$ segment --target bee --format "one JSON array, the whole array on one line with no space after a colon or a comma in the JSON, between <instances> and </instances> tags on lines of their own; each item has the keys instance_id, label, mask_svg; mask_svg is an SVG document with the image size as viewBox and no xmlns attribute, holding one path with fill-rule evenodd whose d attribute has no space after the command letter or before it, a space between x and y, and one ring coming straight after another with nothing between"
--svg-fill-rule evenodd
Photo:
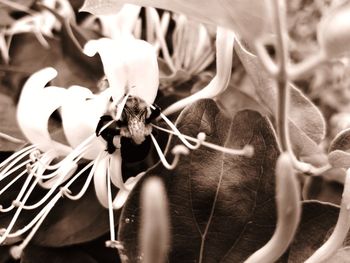
<instances>
[{"instance_id":1,"label":"bee","mask_svg":"<svg viewBox=\"0 0 350 263\"><path fill-rule=\"evenodd\" d=\"M134 96L129 96L126 102L120 119L115 121L111 115L104 115L101 117L96 129L96 135L101 137L106 141L107 145L106 151L111 154L115 152L118 147L115 144L115 137L120 135L121 152L123 159L132 162L139 161L146 157L151 146L151 140L149 135L151 134L152 130L151 122L157 118L160 115L161 109L155 105L151 108L145 101L138 97ZM111 121L114 122L101 132L102 127Z\"/></svg>"}]
</instances>

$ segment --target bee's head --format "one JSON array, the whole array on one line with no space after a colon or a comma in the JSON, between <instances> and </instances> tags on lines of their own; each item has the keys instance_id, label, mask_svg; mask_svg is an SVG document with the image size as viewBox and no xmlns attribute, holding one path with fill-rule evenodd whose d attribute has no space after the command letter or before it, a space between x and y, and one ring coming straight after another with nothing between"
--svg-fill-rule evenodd
<instances>
[{"instance_id":1,"label":"bee's head","mask_svg":"<svg viewBox=\"0 0 350 263\"><path fill-rule=\"evenodd\" d=\"M145 136L149 134L149 129L146 125L146 119L151 115L151 111L147 104L141 99L137 97L129 96L124 107L121 119L126 125L130 134L130 136L136 144L141 144L145 140Z\"/></svg>"}]
</instances>

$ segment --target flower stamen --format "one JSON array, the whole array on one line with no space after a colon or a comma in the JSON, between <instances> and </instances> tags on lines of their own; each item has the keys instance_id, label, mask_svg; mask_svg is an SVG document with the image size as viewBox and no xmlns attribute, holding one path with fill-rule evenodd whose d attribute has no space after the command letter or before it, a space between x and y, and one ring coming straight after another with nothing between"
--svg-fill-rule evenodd
<instances>
[{"instance_id":1,"label":"flower stamen","mask_svg":"<svg viewBox=\"0 0 350 263\"><path fill-rule=\"evenodd\" d=\"M109 245L111 245L115 244L115 225L114 221L113 202L112 198L111 181L110 162L110 160L108 160L107 173L107 189L108 207L109 217L110 235L110 240L111 238Z\"/></svg>"},{"instance_id":2,"label":"flower stamen","mask_svg":"<svg viewBox=\"0 0 350 263\"><path fill-rule=\"evenodd\" d=\"M201 133L199 133L196 138L191 137L187 135L181 134L184 138L190 141L195 142L201 141L200 144L214 150L220 151L227 154L234 155L239 155L248 157L252 157L254 153L254 149L253 146L249 145L245 145L242 149L232 149L224 147L208 142L204 140L199 140L202 139L197 137L199 137ZM173 131L166 129L156 125L152 124L153 127L164 132L166 132L173 135L177 135L177 133Z\"/></svg>"},{"instance_id":3,"label":"flower stamen","mask_svg":"<svg viewBox=\"0 0 350 263\"><path fill-rule=\"evenodd\" d=\"M177 165L179 161L180 157L181 154L185 155L189 154L189 152L187 148L186 148L182 145L178 145L174 147L172 153L175 155L172 164L169 164L164 155L160 147L155 138L151 133L150 135L157 152L164 167L170 170L174 169Z\"/></svg>"},{"instance_id":4,"label":"flower stamen","mask_svg":"<svg viewBox=\"0 0 350 263\"><path fill-rule=\"evenodd\" d=\"M5 166L6 165L14 159L16 159L16 161L12 163L17 163L21 158L22 160L23 156L22 154L25 153L24 156L27 155L34 150L35 150L36 146L35 145L31 145L22 149L17 152L16 152L9 157L1 163L0 164L0 168ZM18 157L20 154L22 157Z\"/></svg>"},{"instance_id":5,"label":"flower stamen","mask_svg":"<svg viewBox=\"0 0 350 263\"><path fill-rule=\"evenodd\" d=\"M70 182L72 182L72 183L82 174L92 166L92 167L82 188L77 195L72 195L72 193L68 188L64 187L61 188L61 189L63 196L68 198L71 200L79 200L85 193L93 177L96 167L96 161L92 161L88 164L73 177Z\"/></svg>"},{"instance_id":6,"label":"flower stamen","mask_svg":"<svg viewBox=\"0 0 350 263\"><path fill-rule=\"evenodd\" d=\"M162 113L161 112L160 116L169 126L174 132L175 135L182 141L185 146L192 150L198 149L202 143L201 140L197 140L195 145L193 145L186 140L186 139L173 123Z\"/></svg>"}]
</instances>

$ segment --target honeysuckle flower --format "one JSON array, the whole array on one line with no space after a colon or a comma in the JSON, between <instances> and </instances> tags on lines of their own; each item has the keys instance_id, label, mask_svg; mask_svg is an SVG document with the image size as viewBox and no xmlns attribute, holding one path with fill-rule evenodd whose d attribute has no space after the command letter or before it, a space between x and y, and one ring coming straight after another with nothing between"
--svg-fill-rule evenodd
<instances>
[{"instance_id":1,"label":"honeysuckle flower","mask_svg":"<svg viewBox=\"0 0 350 263\"><path fill-rule=\"evenodd\" d=\"M31 32L29 33L34 33L39 42L45 47L48 48L49 46L48 42L46 41L45 36L49 37L53 37L53 29L59 29L61 25L55 16L50 12L46 10L43 10L39 12L35 12L28 8L29 9L21 9L21 11L25 11L29 14L16 20L12 25L5 29L1 30L0 35L2 35L0 38L7 38L5 44L1 39L0 42L0 48L2 52L2 56L8 63L9 59L8 52L11 42L12 37L17 34ZM43 5L54 10L63 17L64 17L70 20L76 19L75 18L74 12L68 0L44 0L40 3ZM3 4L7 4L16 9L18 9L22 6L20 4L12 3L9 1L4 1Z\"/></svg>"},{"instance_id":2,"label":"honeysuckle flower","mask_svg":"<svg viewBox=\"0 0 350 263\"><path fill-rule=\"evenodd\" d=\"M213 48L213 38L210 34L206 26L183 15L174 14L171 16L169 12L164 12L161 17L154 7L145 7L146 24L142 26L146 32L146 40L153 45L158 53L161 49L163 59L172 73L166 76L161 77L163 87L167 88L169 83L173 84L186 81L200 73L214 61L215 57L215 52ZM217 34L217 66L218 71L216 76L209 85L205 87L199 92L175 104L170 108L165 111L167 115L179 110L199 99L206 98L212 98L224 91L226 89L231 73L233 42L234 32L220 28ZM114 39L118 39L122 33L134 33L135 38L140 35L140 20L138 17L140 11L140 7L135 5L125 4L118 12L106 15L99 14L97 17L100 21L103 34L110 36ZM173 51L171 55L165 39L168 32L170 19L174 19L175 25L172 40Z\"/></svg>"},{"instance_id":3,"label":"honeysuckle flower","mask_svg":"<svg viewBox=\"0 0 350 263\"><path fill-rule=\"evenodd\" d=\"M231 76L233 49L235 38L235 32L219 27L216 34L216 74L214 78L210 82L210 83L199 91L190 96L179 101L168 107L164 112L167 115L171 114L200 99L209 98L213 98L223 92L227 87L231 77Z\"/></svg>"},{"instance_id":4,"label":"honeysuckle flower","mask_svg":"<svg viewBox=\"0 0 350 263\"><path fill-rule=\"evenodd\" d=\"M140 28L138 27L139 15L141 7L135 5L127 4L122 7L120 11L114 14L100 15L96 16L92 16L85 20L82 25L87 28L91 28L97 19L100 25L100 30L103 36L113 39L119 38L121 33L133 34L136 38L140 38Z\"/></svg>"},{"instance_id":5,"label":"honeysuckle flower","mask_svg":"<svg viewBox=\"0 0 350 263\"><path fill-rule=\"evenodd\" d=\"M101 14L112 14L118 12L124 4L132 4L149 7L153 7L168 10L188 16L202 22L212 24L232 30L238 35L244 37L247 41L255 39L265 32L271 32L271 27L268 26L270 13L269 7L269 1L265 0L263 1L259 0L255 1L234 0L216 1L212 0L206 1L194 1L176 0L172 1L156 0L85 0L84 4L81 9L81 11L86 11L96 15Z\"/></svg>"},{"instance_id":6,"label":"honeysuckle flower","mask_svg":"<svg viewBox=\"0 0 350 263\"><path fill-rule=\"evenodd\" d=\"M54 68L45 68L33 74L24 85L18 105L17 119L20 127L27 138L32 144L16 152L0 165L0 182L6 179L10 181L0 191L0 196L10 189L21 178L25 178L25 182L10 206L0 206L0 213L15 212L8 226L0 230L0 244L28 233L22 243L12 249L13 256L19 256L55 204L63 197L77 201L83 196L93 179L96 195L101 204L109 210L110 240L106 244L111 247L120 247L119 242L115 239L113 210L122 207L130 192L145 172L123 181L121 167L123 161L128 161L123 156L123 150L128 151L130 147L138 147L144 144L153 143L162 163L169 169L175 168L181 154L188 154L188 149L195 149L202 145L230 154L251 155L253 150L248 146L241 150L229 149L205 142L205 134L199 133L197 138L192 138L180 133L174 124L153 104L158 90L158 69L156 53L152 45L125 33L120 39L116 40L104 38L87 42L83 52L91 56L98 52L102 60L109 86L99 94L94 94L85 87L72 86L67 89L53 86L44 87L58 74ZM169 164L152 133L152 127L177 136L184 145L177 145L171 150L175 157L173 163ZM60 110L63 129L68 145L54 140L48 131L48 119L55 110ZM13 231L23 210L41 209L24 228ZM89 170L82 187L78 193L72 193L70 187L82 174ZM35 188L47 189L46 194L34 204L28 201ZM150 122L158 115L168 124L171 130L164 129ZM76 169L82 161L86 165L80 170ZM112 187L119 189L112 197Z\"/></svg>"}]
</instances>

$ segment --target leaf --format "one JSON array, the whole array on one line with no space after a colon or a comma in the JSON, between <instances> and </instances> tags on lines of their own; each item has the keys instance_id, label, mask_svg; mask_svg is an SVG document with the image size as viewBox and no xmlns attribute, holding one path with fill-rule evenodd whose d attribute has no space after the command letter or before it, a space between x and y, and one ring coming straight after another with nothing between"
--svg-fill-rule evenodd
<instances>
[{"instance_id":1,"label":"leaf","mask_svg":"<svg viewBox=\"0 0 350 263\"><path fill-rule=\"evenodd\" d=\"M6 95L0 93L0 132L15 138L22 140L22 142L14 142L10 140L5 139L0 136L0 147L1 151L13 151L17 149L24 144L26 140L19 127L16 120L16 110L12 100Z\"/></svg>"},{"instance_id":2,"label":"leaf","mask_svg":"<svg viewBox=\"0 0 350 263\"><path fill-rule=\"evenodd\" d=\"M228 118L223 115L212 100L201 100L182 112L178 120L178 127L182 133L194 137L201 131L206 132L208 141L222 146L233 148L240 148L247 144L254 145L255 155L251 158L227 155L204 147L191 152L189 156L182 158L175 170L170 171L165 169L161 164L148 172L132 192L123 210L119 226L119 240L125 245L121 258L126 255L131 261L135 261L139 255L138 250L139 205L139 196L143 181L150 176L159 176L165 183L170 205L169 209L171 219L172 243L169 256L169 262L198 262L202 250L203 262L240 262L245 259L256 250L265 244L272 235L275 223L274 180L274 168L279 151L274 133L268 120L256 112L248 110L238 112L234 117ZM172 147L179 143L177 139L171 142Z\"/></svg>"},{"instance_id":3,"label":"leaf","mask_svg":"<svg viewBox=\"0 0 350 263\"><path fill-rule=\"evenodd\" d=\"M0 246L0 263L9 263L14 261L10 259L12 258L11 257L8 251L9 248L6 246Z\"/></svg>"},{"instance_id":4,"label":"leaf","mask_svg":"<svg viewBox=\"0 0 350 263\"><path fill-rule=\"evenodd\" d=\"M328 152L331 152L336 150L340 150L345 151L350 150L350 129L345 129L336 135L336 136L332 141L330 144L330 146Z\"/></svg>"},{"instance_id":5,"label":"leaf","mask_svg":"<svg viewBox=\"0 0 350 263\"><path fill-rule=\"evenodd\" d=\"M31 245L29 245L24 251L23 255L21 259L21 263L45 263L49 262L62 263L70 262L71 263L99 263L87 254L77 249L71 248L50 248L42 247Z\"/></svg>"},{"instance_id":6,"label":"leaf","mask_svg":"<svg viewBox=\"0 0 350 263\"><path fill-rule=\"evenodd\" d=\"M238 111L246 109L254 110L259 112L264 115L268 115L268 113L251 95L244 92L239 89L237 89L235 85L231 82L228 87L224 92L217 96L216 100L222 110L228 114L234 114Z\"/></svg>"},{"instance_id":7,"label":"leaf","mask_svg":"<svg viewBox=\"0 0 350 263\"><path fill-rule=\"evenodd\" d=\"M340 205L343 190L343 186L345 177L342 177L343 181L342 182L338 182L326 180L324 176L320 177L321 176L313 176L305 178L303 189L303 200L314 200L331 203L333 204ZM327 171L328 174L330 172L335 173L334 169L331 171ZM335 175L332 176L335 177Z\"/></svg>"},{"instance_id":8,"label":"leaf","mask_svg":"<svg viewBox=\"0 0 350 263\"><path fill-rule=\"evenodd\" d=\"M312 155L320 151L316 146L324 139L325 133L325 122L321 113L315 105L298 89L294 86L290 84L290 109L288 110L289 116L289 123L290 135L295 152L301 156L305 156ZM235 45L235 50L243 65L250 77L254 85L258 99L274 116L277 108L277 90L273 79L269 77L256 56L243 49L242 45Z\"/></svg>"},{"instance_id":9,"label":"leaf","mask_svg":"<svg viewBox=\"0 0 350 263\"><path fill-rule=\"evenodd\" d=\"M349 168L350 166L350 153L343 151L339 150L335 150L328 154L329 163L335 168Z\"/></svg>"},{"instance_id":10,"label":"leaf","mask_svg":"<svg viewBox=\"0 0 350 263\"><path fill-rule=\"evenodd\" d=\"M315 252L327 239L332 232L337 220L339 212L339 208L336 206L324 203L309 201L303 203L303 207L302 218L301 222L299 226L297 234L289 250L288 263L296 263L303 262Z\"/></svg>"},{"instance_id":11,"label":"leaf","mask_svg":"<svg viewBox=\"0 0 350 263\"><path fill-rule=\"evenodd\" d=\"M270 32L271 27L267 26L270 22L269 2L260 0L252 1L239 0L207 1L203 4L202 0L192 0L188 1L182 0L138 0L134 1L122 0L106 0L102 2L98 0L85 0L84 4L80 10L81 11L86 11L97 15L109 14L118 12L122 5L126 3L130 3L142 6L149 6L168 10L186 15L202 22L212 24L231 29L244 38L249 41L254 39L262 34L262 32Z\"/></svg>"}]
</instances>

